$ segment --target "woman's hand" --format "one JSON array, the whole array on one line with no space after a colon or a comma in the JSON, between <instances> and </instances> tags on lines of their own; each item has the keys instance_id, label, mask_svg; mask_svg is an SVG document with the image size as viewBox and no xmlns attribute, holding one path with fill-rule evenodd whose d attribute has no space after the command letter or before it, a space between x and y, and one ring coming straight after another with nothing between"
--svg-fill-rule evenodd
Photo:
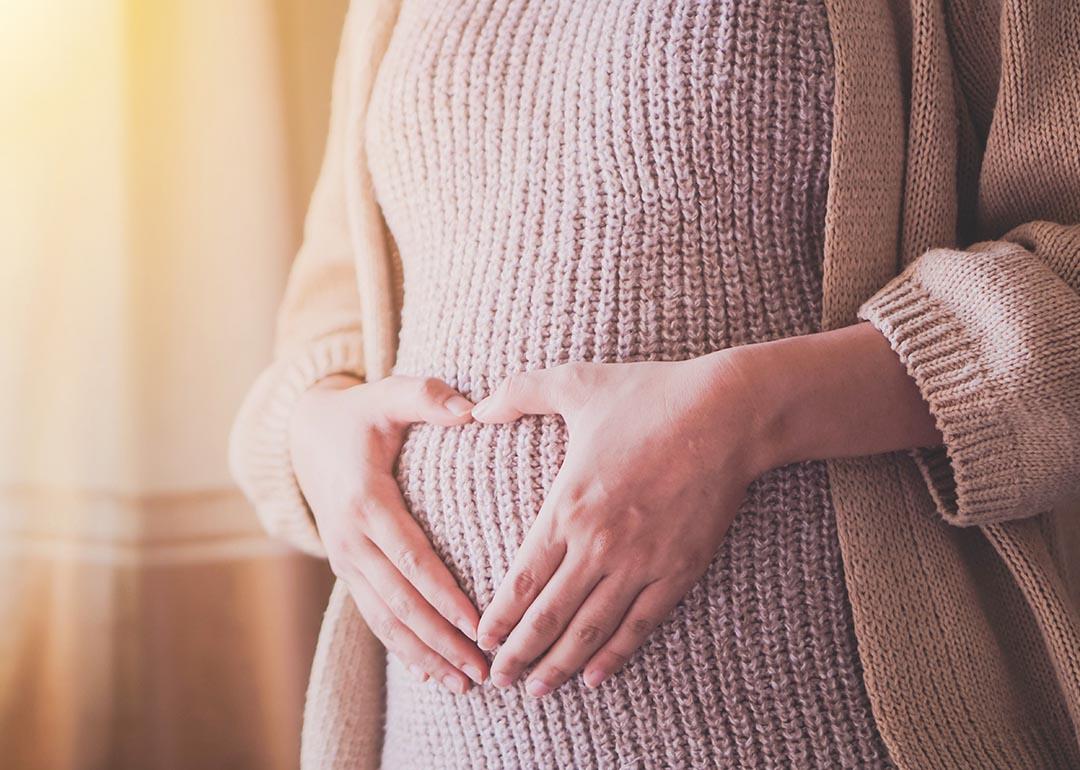
<instances>
[{"instance_id":1,"label":"woman's hand","mask_svg":"<svg viewBox=\"0 0 1080 770\"><path fill-rule=\"evenodd\" d=\"M469 422L472 404L441 380L393 376L365 385L348 376L338 375L324 380L301 396L290 427L291 453L296 476L313 512L334 573L346 583L364 619L383 644L423 681L433 676L454 693L464 693L470 686L466 675L478 684L486 677L487 659L473 642L479 614L440 559L406 507L392 471L410 423L423 421L449 427Z\"/></svg>"},{"instance_id":2,"label":"woman's hand","mask_svg":"<svg viewBox=\"0 0 1080 770\"><path fill-rule=\"evenodd\" d=\"M921 394L885 338L866 322L825 332L722 350L690 361L619 364L578 363L512 376L472 410L478 422L509 422L525 414L561 414L568 426L569 442L564 462L535 522L479 624L479 647L489 649L506 639L492 665L492 681L505 687L542 654L529 679L528 691L539 696L560 685L583 666L585 683L594 687L622 665L707 568L751 481L768 469L803 460L861 456L940 444L943 439Z\"/></svg>"},{"instance_id":3,"label":"woman's hand","mask_svg":"<svg viewBox=\"0 0 1080 770\"><path fill-rule=\"evenodd\" d=\"M551 691L584 667L584 683L593 688L622 666L702 575L712 559L750 483L765 468L757 456L750 393L727 351L688 361L615 364L577 363L511 376L473 410L474 419L488 423L512 422L524 414L561 414L568 428L569 440L564 462L537 517L478 626L480 648L489 650L505 639L492 665L492 681L506 687L542 654L528 679L527 692L539 696Z\"/></svg>"}]
</instances>

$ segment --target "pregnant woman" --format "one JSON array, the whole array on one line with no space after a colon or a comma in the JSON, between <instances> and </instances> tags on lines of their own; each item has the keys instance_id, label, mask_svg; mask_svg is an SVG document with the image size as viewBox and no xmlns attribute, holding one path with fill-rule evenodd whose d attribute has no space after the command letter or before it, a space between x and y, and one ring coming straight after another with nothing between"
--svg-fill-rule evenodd
<instances>
[{"instance_id":1,"label":"pregnant woman","mask_svg":"<svg viewBox=\"0 0 1080 770\"><path fill-rule=\"evenodd\" d=\"M962 768L1080 767L1080 630L1061 574L1052 513L1080 491L1080 11L1076 4L841 0L408 0L365 1L350 9L337 68L328 151L280 318L277 359L252 388L233 432L232 465L271 531L328 560L338 577L312 669L302 749L304 768Z\"/></svg>"}]
</instances>

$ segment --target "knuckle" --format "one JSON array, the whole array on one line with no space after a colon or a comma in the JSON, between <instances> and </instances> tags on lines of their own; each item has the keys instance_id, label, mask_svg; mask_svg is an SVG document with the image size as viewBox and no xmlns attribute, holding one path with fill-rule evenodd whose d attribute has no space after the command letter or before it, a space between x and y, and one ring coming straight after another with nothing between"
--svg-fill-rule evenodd
<instances>
[{"instance_id":1,"label":"knuckle","mask_svg":"<svg viewBox=\"0 0 1080 770\"><path fill-rule=\"evenodd\" d=\"M331 568L334 569L345 564L349 559L355 555L358 545L355 538L347 535L337 535L332 538L324 536L324 540Z\"/></svg>"},{"instance_id":2,"label":"knuckle","mask_svg":"<svg viewBox=\"0 0 1080 770\"><path fill-rule=\"evenodd\" d=\"M435 600L428 600L438 614L443 618L456 627L456 619L462 617L463 613L456 606L451 597L440 596L433 599Z\"/></svg>"},{"instance_id":3,"label":"knuckle","mask_svg":"<svg viewBox=\"0 0 1080 770\"><path fill-rule=\"evenodd\" d=\"M436 675L440 676L448 672L449 668L444 658L434 651L428 649L423 652L418 661L419 665L432 675Z\"/></svg>"},{"instance_id":4,"label":"knuckle","mask_svg":"<svg viewBox=\"0 0 1080 770\"><path fill-rule=\"evenodd\" d=\"M564 500L571 512L584 510L593 497L592 484L590 480L577 480L567 484Z\"/></svg>"},{"instance_id":5,"label":"knuckle","mask_svg":"<svg viewBox=\"0 0 1080 770\"><path fill-rule=\"evenodd\" d=\"M543 674L541 677L545 683L551 686L557 686L567 681L572 674L565 669L554 665L548 664L543 667Z\"/></svg>"},{"instance_id":6,"label":"knuckle","mask_svg":"<svg viewBox=\"0 0 1080 770\"><path fill-rule=\"evenodd\" d=\"M588 493L582 493L577 490L567 491L567 496L564 504L561 508L559 517L561 526L571 531L587 531L591 529L593 516L591 508L583 498Z\"/></svg>"},{"instance_id":7,"label":"knuckle","mask_svg":"<svg viewBox=\"0 0 1080 770\"><path fill-rule=\"evenodd\" d=\"M599 527L604 527L617 532L611 525L605 523L607 516L618 510L614 502L594 479L569 481L566 490L559 495L555 510L558 511L560 525L576 528L592 534Z\"/></svg>"},{"instance_id":8,"label":"knuckle","mask_svg":"<svg viewBox=\"0 0 1080 770\"><path fill-rule=\"evenodd\" d=\"M402 545L397 551L395 559L395 564L403 576L411 581L418 576L421 570L422 560L416 549L410 545Z\"/></svg>"},{"instance_id":9,"label":"knuckle","mask_svg":"<svg viewBox=\"0 0 1080 770\"><path fill-rule=\"evenodd\" d=\"M404 622L409 618L412 613L413 607L413 599L404 592L396 592L387 599L386 604L391 610L393 614L399 621Z\"/></svg>"},{"instance_id":10,"label":"knuckle","mask_svg":"<svg viewBox=\"0 0 1080 770\"><path fill-rule=\"evenodd\" d=\"M578 403L584 400L589 390L593 371L593 366L586 362L571 362L559 366L559 379L560 387L568 398L574 403Z\"/></svg>"},{"instance_id":11,"label":"knuckle","mask_svg":"<svg viewBox=\"0 0 1080 770\"><path fill-rule=\"evenodd\" d=\"M515 598L522 600L531 597L534 590L536 589L538 581L534 573L527 569L521 569L514 577L512 583L512 588Z\"/></svg>"},{"instance_id":12,"label":"knuckle","mask_svg":"<svg viewBox=\"0 0 1080 770\"><path fill-rule=\"evenodd\" d=\"M595 559L601 560L606 559L617 549L620 539L620 534L614 526L604 525L593 529L589 536L588 549L591 556Z\"/></svg>"},{"instance_id":13,"label":"knuckle","mask_svg":"<svg viewBox=\"0 0 1080 770\"><path fill-rule=\"evenodd\" d=\"M507 637L511 629L510 625L501 619L495 619L485 622L484 628L480 630L480 635L491 635L501 640Z\"/></svg>"},{"instance_id":14,"label":"knuckle","mask_svg":"<svg viewBox=\"0 0 1080 770\"><path fill-rule=\"evenodd\" d=\"M371 488L364 484L360 484L347 495L345 504L347 512L350 516L361 522L367 521L378 508L378 498Z\"/></svg>"},{"instance_id":15,"label":"knuckle","mask_svg":"<svg viewBox=\"0 0 1080 770\"><path fill-rule=\"evenodd\" d=\"M453 644L452 640L445 638L439 638L432 646L435 653L454 667L460 670L468 663L468 659L463 653L463 651Z\"/></svg>"},{"instance_id":16,"label":"knuckle","mask_svg":"<svg viewBox=\"0 0 1080 770\"><path fill-rule=\"evenodd\" d=\"M519 395L525 390L527 383L527 374L519 372L508 375L504 380L500 388L504 396L512 400Z\"/></svg>"},{"instance_id":17,"label":"knuckle","mask_svg":"<svg viewBox=\"0 0 1080 770\"><path fill-rule=\"evenodd\" d=\"M499 663L499 670L506 673L511 674L525 669L528 665L529 661L516 654L509 654L499 653L502 659Z\"/></svg>"},{"instance_id":18,"label":"knuckle","mask_svg":"<svg viewBox=\"0 0 1080 770\"><path fill-rule=\"evenodd\" d=\"M583 645L590 646L599 641L604 632L603 628L599 624L587 622L579 625L574 629L574 638Z\"/></svg>"},{"instance_id":19,"label":"knuckle","mask_svg":"<svg viewBox=\"0 0 1080 770\"><path fill-rule=\"evenodd\" d=\"M561 626L560 619L556 613L549 609L545 609L537 612L531 617L529 623L531 628L537 633L546 636L552 635L558 631Z\"/></svg>"},{"instance_id":20,"label":"knuckle","mask_svg":"<svg viewBox=\"0 0 1080 770\"><path fill-rule=\"evenodd\" d=\"M562 386L567 387L582 383L585 379L588 368L588 364L581 361L572 361L560 365L558 368L558 377Z\"/></svg>"},{"instance_id":21,"label":"knuckle","mask_svg":"<svg viewBox=\"0 0 1080 770\"><path fill-rule=\"evenodd\" d=\"M330 568L335 576L350 581L362 574L364 561L366 554L365 548L366 542L361 536L349 535L336 538L327 546L327 554Z\"/></svg>"},{"instance_id":22,"label":"knuckle","mask_svg":"<svg viewBox=\"0 0 1080 770\"><path fill-rule=\"evenodd\" d=\"M366 540L362 533L351 528L344 532L336 533L329 542L328 553L333 555L337 561L341 562L343 567L354 562L363 552Z\"/></svg>"},{"instance_id":23,"label":"knuckle","mask_svg":"<svg viewBox=\"0 0 1080 770\"><path fill-rule=\"evenodd\" d=\"M629 624L629 628L633 635L639 638L648 635L654 627L655 623L652 618L639 615L630 619Z\"/></svg>"},{"instance_id":24,"label":"knuckle","mask_svg":"<svg viewBox=\"0 0 1080 770\"><path fill-rule=\"evenodd\" d=\"M421 379L419 386L419 390L421 398L428 401L435 401L439 399L444 392L444 385L439 379L432 377L426 377Z\"/></svg>"},{"instance_id":25,"label":"knuckle","mask_svg":"<svg viewBox=\"0 0 1080 770\"><path fill-rule=\"evenodd\" d=\"M376 634L387 648L391 648L396 641L400 633L401 625L397 618L389 614L380 617L375 630Z\"/></svg>"}]
</instances>

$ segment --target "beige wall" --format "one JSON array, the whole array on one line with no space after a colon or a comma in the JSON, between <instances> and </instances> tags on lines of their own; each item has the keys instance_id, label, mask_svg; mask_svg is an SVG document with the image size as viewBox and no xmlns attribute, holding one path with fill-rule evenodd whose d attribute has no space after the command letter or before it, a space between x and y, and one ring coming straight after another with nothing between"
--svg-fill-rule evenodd
<instances>
[{"instance_id":1,"label":"beige wall","mask_svg":"<svg viewBox=\"0 0 1080 770\"><path fill-rule=\"evenodd\" d=\"M306 3L301 0L6 0L0 4L0 300L0 743L3 768L294 768L303 685L329 581L323 565L286 552L265 538L228 476L225 458L229 424L244 392L269 355L273 315L299 235L302 212L317 169L326 124L330 74L346 0Z\"/></svg>"}]
</instances>

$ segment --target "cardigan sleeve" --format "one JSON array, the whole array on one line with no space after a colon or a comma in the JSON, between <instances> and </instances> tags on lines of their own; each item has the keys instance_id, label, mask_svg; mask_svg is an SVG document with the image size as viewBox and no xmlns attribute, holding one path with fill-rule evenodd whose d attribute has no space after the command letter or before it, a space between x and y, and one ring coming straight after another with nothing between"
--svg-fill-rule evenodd
<instances>
[{"instance_id":1,"label":"cardigan sleeve","mask_svg":"<svg viewBox=\"0 0 1080 770\"><path fill-rule=\"evenodd\" d=\"M860 308L859 314L887 337L920 390L944 438L942 446L913 452L941 516L955 525L978 525L1035 515L1080 492L1080 79L1069 74L1080 71L1080 50L1064 32L1070 23L1054 19L1049 4L1032 4L1045 10L1043 17L1007 2L1000 17L1001 77L994 94L979 179L975 216L980 231L995 238L963 248L933 248L920 256Z\"/></svg>"},{"instance_id":2,"label":"cardigan sleeve","mask_svg":"<svg viewBox=\"0 0 1080 770\"><path fill-rule=\"evenodd\" d=\"M978 244L966 250L935 249L924 254L860 308L860 317L871 322L890 342L919 388L945 441L942 447L915 450L914 454L940 513L954 525L984 524L1041 513L1080 489L1080 227L1036 221L1014 229L1000 241Z\"/></svg>"},{"instance_id":3,"label":"cardigan sleeve","mask_svg":"<svg viewBox=\"0 0 1080 770\"><path fill-rule=\"evenodd\" d=\"M262 372L249 390L236 417L230 434L229 461L232 474L253 504L266 530L312 556L325 555L313 518L293 471L289 450L289 421L299 397L312 385L331 374L346 373L359 377L364 376L360 300L354 256L348 229L345 186L347 128L353 116L350 82L350 24L347 18L334 70L329 131L322 165L305 220L303 242L291 270L277 318L273 363Z\"/></svg>"}]
</instances>

